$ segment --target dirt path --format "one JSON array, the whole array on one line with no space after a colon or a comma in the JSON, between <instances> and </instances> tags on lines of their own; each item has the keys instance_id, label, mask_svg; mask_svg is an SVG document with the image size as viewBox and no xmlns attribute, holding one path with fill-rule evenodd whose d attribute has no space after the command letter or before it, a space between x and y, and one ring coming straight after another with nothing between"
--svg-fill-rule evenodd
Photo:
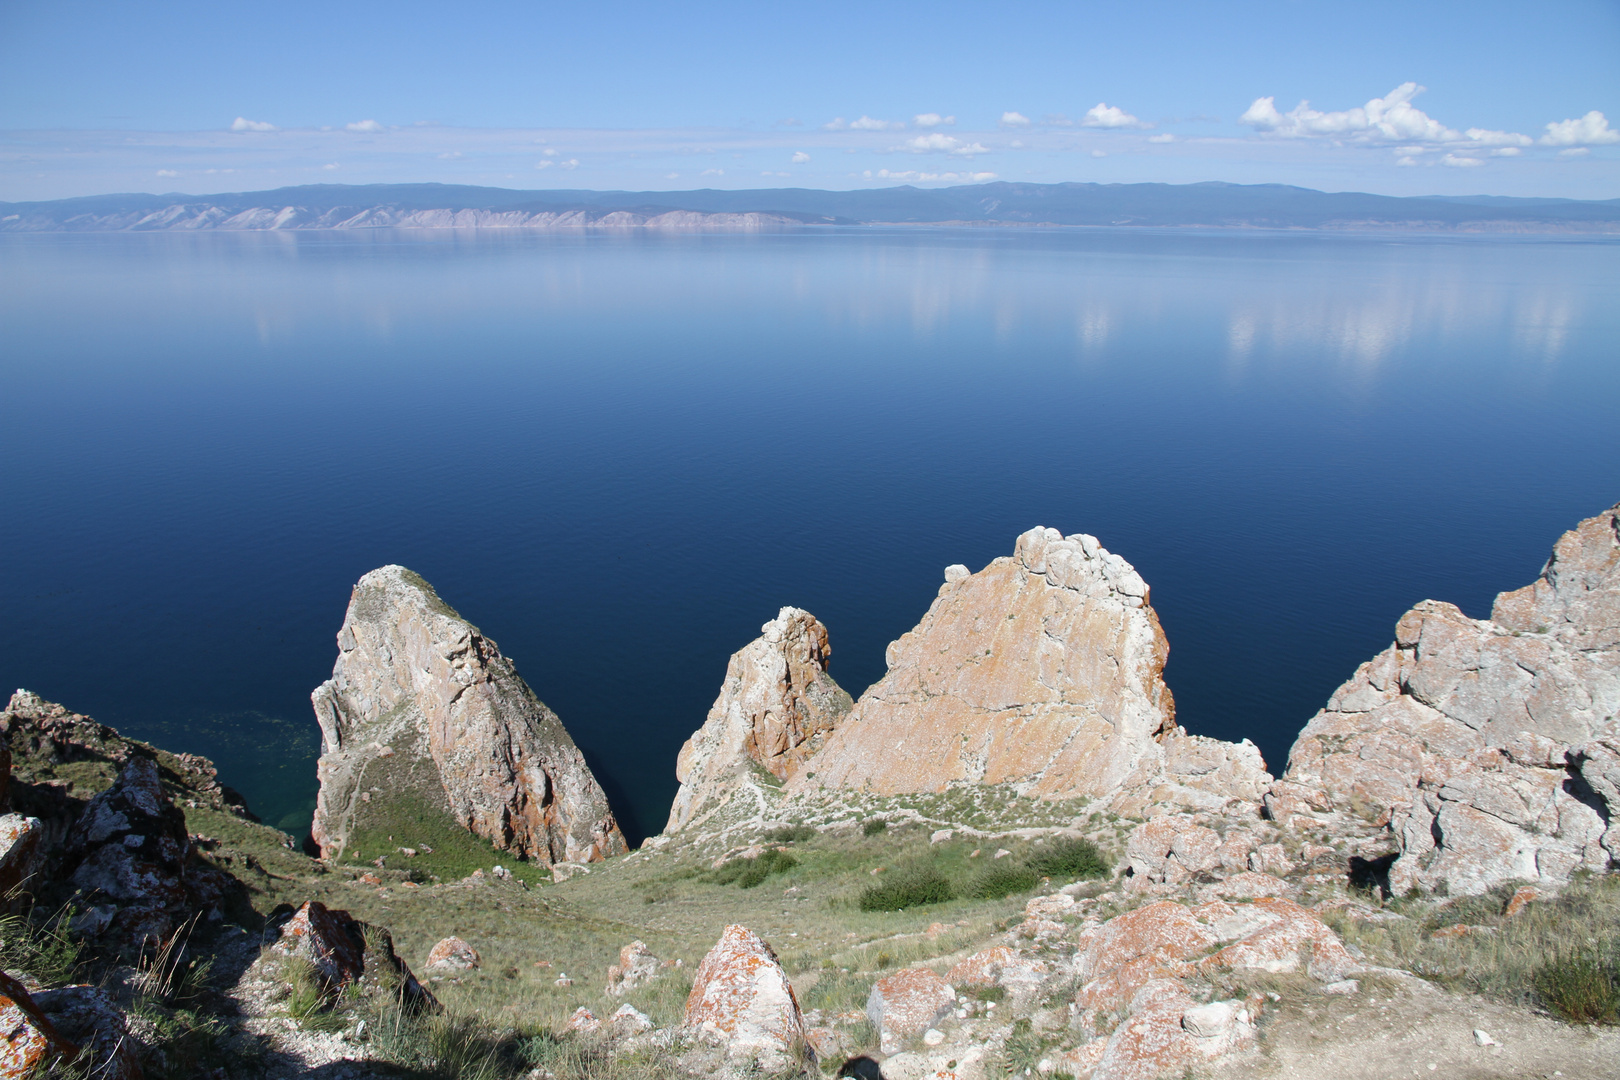
<instances>
[{"instance_id":1,"label":"dirt path","mask_svg":"<svg viewBox=\"0 0 1620 1080\"><path fill-rule=\"evenodd\" d=\"M1265 1021L1261 1059L1229 1066L1215 1075L1263 1080L1394 1080L1430 1076L1446 1080L1523 1080L1562 1077L1571 1080L1615 1080L1620 1077L1620 1029L1572 1026L1516 1008L1469 996L1452 994L1415 978L1370 986L1351 996L1315 995L1281 1002ZM1496 1045L1480 1046L1474 1030L1485 1032Z\"/></svg>"}]
</instances>

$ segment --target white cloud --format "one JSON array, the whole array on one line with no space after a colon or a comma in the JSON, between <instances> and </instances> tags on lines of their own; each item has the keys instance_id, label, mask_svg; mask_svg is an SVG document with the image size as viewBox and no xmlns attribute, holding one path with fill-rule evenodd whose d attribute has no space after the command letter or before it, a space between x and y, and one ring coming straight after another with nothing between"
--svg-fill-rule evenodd
<instances>
[{"instance_id":1,"label":"white cloud","mask_svg":"<svg viewBox=\"0 0 1620 1080\"><path fill-rule=\"evenodd\" d=\"M230 126L230 130L234 132L269 132L277 130L276 126L267 122L249 120L239 115Z\"/></svg>"},{"instance_id":2,"label":"white cloud","mask_svg":"<svg viewBox=\"0 0 1620 1080\"><path fill-rule=\"evenodd\" d=\"M347 131L358 133L376 133L384 130L383 125L372 119L367 119L361 121L349 123L344 126Z\"/></svg>"},{"instance_id":3,"label":"white cloud","mask_svg":"<svg viewBox=\"0 0 1620 1080\"><path fill-rule=\"evenodd\" d=\"M1522 151L1518 146L1507 146L1497 148L1490 151L1491 156L1504 157L1513 157L1521 155Z\"/></svg>"},{"instance_id":4,"label":"white cloud","mask_svg":"<svg viewBox=\"0 0 1620 1080\"><path fill-rule=\"evenodd\" d=\"M964 143L955 137L936 132L911 138L902 146L890 148L896 151L906 151L914 153L945 153L954 156L969 157L990 152L980 142Z\"/></svg>"},{"instance_id":5,"label":"white cloud","mask_svg":"<svg viewBox=\"0 0 1620 1080\"><path fill-rule=\"evenodd\" d=\"M939 113L932 112L915 115L914 122L917 127L930 128L942 125L950 126L956 123L955 116L943 116Z\"/></svg>"},{"instance_id":6,"label":"white cloud","mask_svg":"<svg viewBox=\"0 0 1620 1080\"><path fill-rule=\"evenodd\" d=\"M169 178L177 177L180 174L174 170L162 169L157 171L156 175L160 177Z\"/></svg>"},{"instance_id":7,"label":"white cloud","mask_svg":"<svg viewBox=\"0 0 1620 1080\"><path fill-rule=\"evenodd\" d=\"M1470 141L1486 146L1506 146L1515 147L1532 145L1532 140L1527 136L1516 133L1476 128L1469 128L1465 134Z\"/></svg>"},{"instance_id":8,"label":"white cloud","mask_svg":"<svg viewBox=\"0 0 1620 1080\"><path fill-rule=\"evenodd\" d=\"M1093 158L1104 158L1107 156L1107 152L1099 149L1095 149L1090 152Z\"/></svg>"},{"instance_id":9,"label":"white cloud","mask_svg":"<svg viewBox=\"0 0 1620 1080\"><path fill-rule=\"evenodd\" d=\"M700 176L724 176L724 168L710 168L703 170L700 174Z\"/></svg>"},{"instance_id":10,"label":"white cloud","mask_svg":"<svg viewBox=\"0 0 1620 1080\"><path fill-rule=\"evenodd\" d=\"M1404 167L1412 167L1419 165L1419 159L1409 154L1399 158L1396 165Z\"/></svg>"},{"instance_id":11,"label":"white cloud","mask_svg":"<svg viewBox=\"0 0 1620 1080\"><path fill-rule=\"evenodd\" d=\"M1589 155L1591 150L1587 147L1575 147L1562 150L1558 153L1558 157L1566 159L1582 157Z\"/></svg>"},{"instance_id":12,"label":"white cloud","mask_svg":"<svg viewBox=\"0 0 1620 1080\"><path fill-rule=\"evenodd\" d=\"M564 170L575 170L580 164L579 160L576 158L560 162L558 166Z\"/></svg>"},{"instance_id":13,"label":"white cloud","mask_svg":"<svg viewBox=\"0 0 1620 1080\"><path fill-rule=\"evenodd\" d=\"M561 152L554 148L548 148L543 151L544 155L548 157L559 157Z\"/></svg>"},{"instance_id":14,"label":"white cloud","mask_svg":"<svg viewBox=\"0 0 1620 1080\"><path fill-rule=\"evenodd\" d=\"M1007 127L1026 127L1031 125L1030 119L1015 111L1007 111L1002 114L1000 121L1001 125Z\"/></svg>"},{"instance_id":15,"label":"white cloud","mask_svg":"<svg viewBox=\"0 0 1620 1080\"><path fill-rule=\"evenodd\" d=\"M1110 106L1100 101L1096 106L1088 110L1080 122L1082 126L1114 129L1123 128L1142 128L1152 126L1142 122L1136 117L1115 106Z\"/></svg>"},{"instance_id":16,"label":"white cloud","mask_svg":"<svg viewBox=\"0 0 1620 1080\"><path fill-rule=\"evenodd\" d=\"M1547 134L1539 140L1542 144L1555 146L1572 146L1610 144L1620 142L1620 132L1610 128L1604 113L1593 109L1579 119L1568 119L1546 125Z\"/></svg>"},{"instance_id":17,"label":"white cloud","mask_svg":"<svg viewBox=\"0 0 1620 1080\"><path fill-rule=\"evenodd\" d=\"M336 170L340 168L339 164L335 163L327 163L321 167L323 170L328 171Z\"/></svg>"},{"instance_id":18,"label":"white cloud","mask_svg":"<svg viewBox=\"0 0 1620 1080\"><path fill-rule=\"evenodd\" d=\"M226 168L222 169L210 168L205 171L205 173L210 175L217 174L231 174L237 171L233 168Z\"/></svg>"},{"instance_id":19,"label":"white cloud","mask_svg":"<svg viewBox=\"0 0 1620 1080\"><path fill-rule=\"evenodd\" d=\"M954 172L932 173L909 170L905 171L893 171L882 169L875 173L869 170L862 172L862 178L869 180L878 179L887 180L929 182L986 182L998 178L995 172Z\"/></svg>"},{"instance_id":20,"label":"white cloud","mask_svg":"<svg viewBox=\"0 0 1620 1080\"><path fill-rule=\"evenodd\" d=\"M1156 143L1160 144L1171 143L1175 141L1175 136L1170 133L1163 133L1151 136L1146 140L1151 143Z\"/></svg>"},{"instance_id":21,"label":"white cloud","mask_svg":"<svg viewBox=\"0 0 1620 1080\"><path fill-rule=\"evenodd\" d=\"M1021 140L1012 140L1009 144L1010 147L1019 149L1023 148L1024 144Z\"/></svg>"},{"instance_id":22,"label":"white cloud","mask_svg":"<svg viewBox=\"0 0 1620 1080\"><path fill-rule=\"evenodd\" d=\"M808 163L811 159L808 153L801 151L796 151L792 156L791 163L796 164Z\"/></svg>"},{"instance_id":23,"label":"white cloud","mask_svg":"<svg viewBox=\"0 0 1620 1080\"><path fill-rule=\"evenodd\" d=\"M843 117L836 117L835 119L821 126L826 130L834 131L839 130L844 130L848 125Z\"/></svg>"},{"instance_id":24,"label":"white cloud","mask_svg":"<svg viewBox=\"0 0 1620 1080\"><path fill-rule=\"evenodd\" d=\"M1332 112L1313 111L1306 100L1284 115L1276 110L1273 97L1257 98L1239 119L1241 124L1284 137L1339 136L1365 141L1376 140L1424 142L1455 142L1464 139L1461 134L1444 126L1410 104L1411 99L1426 89L1413 82L1405 82L1381 98L1374 98L1361 107Z\"/></svg>"},{"instance_id":25,"label":"white cloud","mask_svg":"<svg viewBox=\"0 0 1620 1080\"><path fill-rule=\"evenodd\" d=\"M1067 127L1073 126L1074 121L1064 114L1045 114L1042 119L1042 123L1049 126Z\"/></svg>"},{"instance_id":26,"label":"white cloud","mask_svg":"<svg viewBox=\"0 0 1620 1080\"><path fill-rule=\"evenodd\" d=\"M535 168L538 170L544 170L552 167L556 163L549 160L542 160L536 164Z\"/></svg>"},{"instance_id":27,"label":"white cloud","mask_svg":"<svg viewBox=\"0 0 1620 1080\"><path fill-rule=\"evenodd\" d=\"M761 174L762 177L788 177L791 175L787 172L781 172L763 171Z\"/></svg>"},{"instance_id":28,"label":"white cloud","mask_svg":"<svg viewBox=\"0 0 1620 1080\"><path fill-rule=\"evenodd\" d=\"M435 155L438 160L454 160L462 157L461 151L446 151Z\"/></svg>"},{"instance_id":29,"label":"white cloud","mask_svg":"<svg viewBox=\"0 0 1620 1080\"><path fill-rule=\"evenodd\" d=\"M848 124L850 130L864 130L875 131L903 129L906 125L900 121L891 122L875 119L863 114L860 118Z\"/></svg>"},{"instance_id":30,"label":"white cloud","mask_svg":"<svg viewBox=\"0 0 1620 1080\"><path fill-rule=\"evenodd\" d=\"M678 179L680 175L678 172L671 172L665 174L664 179L671 180Z\"/></svg>"},{"instance_id":31,"label":"white cloud","mask_svg":"<svg viewBox=\"0 0 1620 1080\"><path fill-rule=\"evenodd\" d=\"M785 127L798 127L802 126L802 122L796 118L785 118L776 121L776 126Z\"/></svg>"},{"instance_id":32,"label":"white cloud","mask_svg":"<svg viewBox=\"0 0 1620 1080\"><path fill-rule=\"evenodd\" d=\"M1469 168L1481 166L1485 163L1481 159L1448 153L1439 160L1441 164L1448 167Z\"/></svg>"}]
</instances>

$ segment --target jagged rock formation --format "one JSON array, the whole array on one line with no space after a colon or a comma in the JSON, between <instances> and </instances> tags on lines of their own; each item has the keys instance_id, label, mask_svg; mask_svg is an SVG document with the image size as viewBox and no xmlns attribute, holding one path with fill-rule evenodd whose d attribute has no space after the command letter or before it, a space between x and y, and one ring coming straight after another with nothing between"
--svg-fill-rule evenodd
<instances>
[{"instance_id":1,"label":"jagged rock formation","mask_svg":"<svg viewBox=\"0 0 1620 1080\"><path fill-rule=\"evenodd\" d=\"M831 653L827 630L809 611L783 606L777 617L761 626L761 636L731 656L722 688L703 726L682 746L675 770L681 783L664 832L674 834L726 805L742 786L759 793L751 781L760 769L779 782L788 780L798 773L852 707L851 699L826 672Z\"/></svg>"},{"instance_id":2,"label":"jagged rock formation","mask_svg":"<svg viewBox=\"0 0 1620 1080\"><path fill-rule=\"evenodd\" d=\"M214 763L197 755L170 753L121 735L115 729L19 688L0 715L0 732L6 744L7 781L3 789L14 811L40 819L48 846L61 844L91 798L112 785L122 764L132 755L149 757L157 763L160 783L168 798L253 820L241 795L219 783Z\"/></svg>"},{"instance_id":3,"label":"jagged rock formation","mask_svg":"<svg viewBox=\"0 0 1620 1080\"><path fill-rule=\"evenodd\" d=\"M1399 856L1389 874L1391 888L1477 893L1513 878L1558 883L1580 868L1601 870L1620 855L1620 839L1609 824L1620 810L1613 772L1620 714L1620 505L1564 534L1536 583L1497 597L1490 620L1471 620L1453 605L1425 600L1397 623L1395 643L1356 672L1305 727L1290 754L1288 769L1266 798L1269 815L1283 821L1350 815L1389 825Z\"/></svg>"},{"instance_id":4,"label":"jagged rock formation","mask_svg":"<svg viewBox=\"0 0 1620 1080\"><path fill-rule=\"evenodd\" d=\"M602 790L560 720L537 697L495 645L439 598L430 585L408 569L392 564L366 574L355 587L338 639L339 653L332 678L313 691L312 700L324 740L318 767L320 788L312 832L325 858L337 858L355 838L388 831L390 815L448 814L460 826L521 857L546 863L594 861L625 850L625 843Z\"/></svg>"},{"instance_id":5,"label":"jagged rock formation","mask_svg":"<svg viewBox=\"0 0 1620 1080\"><path fill-rule=\"evenodd\" d=\"M1162 677L1169 646L1149 599L1149 589L1130 564L1083 533L1063 538L1056 530L1036 528L1018 537L1014 556L998 558L976 575L953 565L933 605L918 626L888 647L886 676L864 693L815 759L788 783L789 791L852 787L882 794L936 791L956 783L1012 784L1023 794L1052 798L1124 796L1140 804L1157 798L1215 807L1229 798L1258 799L1271 780L1255 747L1186 736L1176 727L1173 699Z\"/></svg>"}]
</instances>

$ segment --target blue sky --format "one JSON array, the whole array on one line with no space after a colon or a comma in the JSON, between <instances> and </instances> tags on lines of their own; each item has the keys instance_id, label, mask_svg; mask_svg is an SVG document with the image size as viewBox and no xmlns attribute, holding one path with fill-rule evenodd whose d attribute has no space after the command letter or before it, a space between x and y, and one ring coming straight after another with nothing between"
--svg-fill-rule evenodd
<instances>
[{"instance_id":1,"label":"blue sky","mask_svg":"<svg viewBox=\"0 0 1620 1080\"><path fill-rule=\"evenodd\" d=\"M172 3L127 4L5 0L0 5L0 199L34 199L123 191L218 192L317 182L443 181L527 188L862 187L1002 180L1286 182L1330 190L1620 198L1620 0L1545 0L1541 3L1446 2L824 3Z\"/></svg>"}]
</instances>

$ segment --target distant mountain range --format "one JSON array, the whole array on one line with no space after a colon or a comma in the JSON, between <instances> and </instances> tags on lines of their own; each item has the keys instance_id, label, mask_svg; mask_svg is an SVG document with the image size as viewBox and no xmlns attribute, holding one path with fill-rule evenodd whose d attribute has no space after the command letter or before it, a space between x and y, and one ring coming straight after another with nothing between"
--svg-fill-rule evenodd
<instances>
[{"instance_id":1,"label":"distant mountain range","mask_svg":"<svg viewBox=\"0 0 1620 1080\"><path fill-rule=\"evenodd\" d=\"M909 186L857 191L795 189L659 191L522 190L441 184L315 185L211 196L122 194L25 203L0 203L0 232L342 229L388 227L441 228L765 228L819 225L900 224L1123 226L1350 230L1387 229L1468 232L1542 232L1620 234L1620 199L1598 201L1490 196L1393 197L1359 193L1330 193L1285 185L1024 183L999 182L924 190Z\"/></svg>"}]
</instances>

